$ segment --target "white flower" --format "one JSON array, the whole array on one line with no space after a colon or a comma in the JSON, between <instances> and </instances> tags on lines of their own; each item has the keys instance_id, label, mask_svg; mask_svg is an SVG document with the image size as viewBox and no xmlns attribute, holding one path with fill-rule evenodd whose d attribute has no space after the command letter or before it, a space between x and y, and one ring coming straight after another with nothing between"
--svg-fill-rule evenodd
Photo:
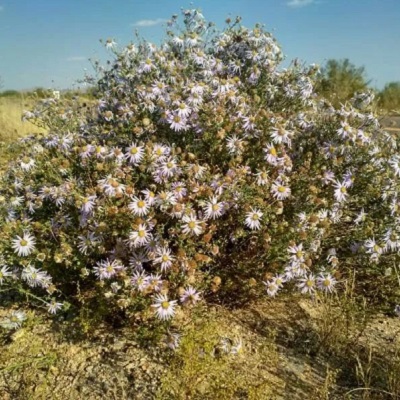
<instances>
[{"instance_id":1,"label":"white flower","mask_svg":"<svg viewBox=\"0 0 400 400\"><path fill-rule=\"evenodd\" d=\"M139 164L142 159L143 159L144 153L144 147L142 146L137 145L136 143L132 143L131 146L127 147L126 150L125 158L131 163L135 165Z\"/></svg>"},{"instance_id":2,"label":"white flower","mask_svg":"<svg viewBox=\"0 0 400 400\"><path fill-rule=\"evenodd\" d=\"M109 197L121 196L125 191L125 185L120 183L114 178L112 176L108 176L108 177L99 181L99 185Z\"/></svg>"},{"instance_id":3,"label":"white flower","mask_svg":"<svg viewBox=\"0 0 400 400\"><path fill-rule=\"evenodd\" d=\"M111 149L110 154L109 152L108 157L112 159L116 159L117 163L119 163L120 164L125 157L124 153L123 153L122 149L121 149L117 147Z\"/></svg>"},{"instance_id":4,"label":"white flower","mask_svg":"<svg viewBox=\"0 0 400 400\"><path fill-rule=\"evenodd\" d=\"M236 154L236 153L240 154L243 150L243 145L244 143L242 139L240 139L235 135L231 136L233 137L227 138L227 147L230 154Z\"/></svg>"},{"instance_id":5,"label":"white flower","mask_svg":"<svg viewBox=\"0 0 400 400\"><path fill-rule=\"evenodd\" d=\"M397 316L400 317L400 305L396 305L394 311Z\"/></svg>"},{"instance_id":6,"label":"white flower","mask_svg":"<svg viewBox=\"0 0 400 400\"><path fill-rule=\"evenodd\" d=\"M143 271L136 271L133 275L131 280L131 284L140 292L144 292L149 286L149 276Z\"/></svg>"},{"instance_id":7,"label":"white flower","mask_svg":"<svg viewBox=\"0 0 400 400\"><path fill-rule=\"evenodd\" d=\"M152 155L156 160L161 161L165 159L170 153L170 148L166 146L159 144L155 144L152 151Z\"/></svg>"},{"instance_id":8,"label":"white flower","mask_svg":"<svg viewBox=\"0 0 400 400\"><path fill-rule=\"evenodd\" d=\"M279 287L276 283L272 282L263 282L266 287L267 294L271 297L275 297L278 291L279 291Z\"/></svg>"},{"instance_id":9,"label":"white flower","mask_svg":"<svg viewBox=\"0 0 400 400\"><path fill-rule=\"evenodd\" d=\"M172 185L174 196L175 194L176 199L180 200L184 198L187 194L187 189L184 182L176 182Z\"/></svg>"},{"instance_id":10,"label":"white flower","mask_svg":"<svg viewBox=\"0 0 400 400\"><path fill-rule=\"evenodd\" d=\"M270 281L275 284L280 288L284 287L283 286L283 283L286 282L286 276L282 274L280 274L276 276Z\"/></svg>"},{"instance_id":11,"label":"white flower","mask_svg":"<svg viewBox=\"0 0 400 400\"><path fill-rule=\"evenodd\" d=\"M287 131L281 127L273 129L273 130L271 134L272 140L275 144L280 144L285 143L289 145L290 148L291 143L291 139L292 133L288 131Z\"/></svg>"},{"instance_id":12,"label":"white flower","mask_svg":"<svg viewBox=\"0 0 400 400\"><path fill-rule=\"evenodd\" d=\"M3 284L4 279L10 276L12 276L12 272L8 269L8 266L4 265L3 265L0 270L0 285Z\"/></svg>"},{"instance_id":13,"label":"white flower","mask_svg":"<svg viewBox=\"0 0 400 400\"><path fill-rule=\"evenodd\" d=\"M193 305L199 301L200 299L200 293L195 290L192 286L188 286L184 291L180 298L180 301L184 304Z\"/></svg>"},{"instance_id":14,"label":"white flower","mask_svg":"<svg viewBox=\"0 0 400 400\"><path fill-rule=\"evenodd\" d=\"M389 228L385 233L383 239L385 243L385 247L384 249L385 251L390 250L394 251L400 248L400 239L399 234L395 231L393 229Z\"/></svg>"},{"instance_id":15,"label":"white flower","mask_svg":"<svg viewBox=\"0 0 400 400\"><path fill-rule=\"evenodd\" d=\"M181 102L182 103L179 103L178 107L176 111L176 112L180 117L185 118L189 117L190 114L192 110L185 103Z\"/></svg>"},{"instance_id":16,"label":"white flower","mask_svg":"<svg viewBox=\"0 0 400 400\"><path fill-rule=\"evenodd\" d=\"M259 230L261 226L260 220L263 215L263 214L260 210L254 209L252 207L251 211L246 214L245 225L251 229L254 230Z\"/></svg>"},{"instance_id":17,"label":"white flower","mask_svg":"<svg viewBox=\"0 0 400 400\"><path fill-rule=\"evenodd\" d=\"M303 248L303 244L299 244L301 245L295 245L288 247L288 251L290 255L290 259L296 263L300 263L304 261L305 252L304 252Z\"/></svg>"},{"instance_id":18,"label":"white flower","mask_svg":"<svg viewBox=\"0 0 400 400\"><path fill-rule=\"evenodd\" d=\"M54 314L55 314L63 307L63 303L57 302L53 299L50 303L47 303L47 308L49 313Z\"/></svg>"},{"instance_id":19,"label":"white flower","mask_svg":"<svg viewBox=\"0 0 400 400\"><path fill-rule=\"evenodd\" d=\"M165 344L172 350L176 350L179 346L181 339L181 335L177 333L169 333L165 340Z\"/></svg>"},{"instance_id":20,"label":"white flower","mask_svg":"<svg viewBox=\"0 0 400 400\"><path fill-rule=\"evenodd\" d=\"M144 245L149 242L152 236L149 230L145 224L140 224L137 229L133 231L129 234L129 238L128 243L134 247L139 247Z\"/></svg>"},{"instance_id":21,"label":"white flower","mask_svg":"<svg viewBox=\"0 0 400 400\"><path fill-rule=\"evenodd\" d=\"M383 247L378 244L373 237L372 239L370 239L366 240L365 244L366 250L367 248L366 252L370 254L377 254L379 255L383 253Z\"/></svg>"},{"instance_id":22,"label":"white flower","mask_svg":"<svg viewBox=\"0 0 400 400\"><path fill-rule=\"evenodd\" d=\"M27 265L23 270L21 274L21 278L28 283L29 286L34 287L38 287L47 288L51 283L51 278L46 271L41 271L41 270L30 265Z\"/></svg>"},{"instance_id":23,"label":"white flower","mask_svg":"<svg viewBox=\"0 0 400 400\"><path fill-rule=\"evenodd\" d=\"M134 197L132 201L128 206L128 208L132 211L134 215L143 216L149 213L149 205L147 201L143 199L136 197Z\"/></svg>"},{"instance_id":24,"label":"white flower","mask_svg":"<svg viewBox=\"0 0 400 400\"><path fill-rule=\"evenodd\" d=\"M335 186L334 196L337 202L338 200L339 204L340 202L344 202L347 198L348 194L347 189L348 185L344 182L335 181L334 188Z\"/></svg>"},{"instance_id":25,"label":"white flower","mask_svg":"<svg viewBox=\"0 0 400 400\"><path fill-rule=\"evenodd\" d=\"M363 208L357 215L355 219L354 218L354 223L357 225L365 221L367 215L364 210Z\"/></svg>"},{"instance_id":26,"label":"white flower","mask_svg":"<svg viewBox=\"0 0 400 400\"><path fill-rule=\"evenodd\" d=\"M337 134L344 139L349 137L354 131L354 129L346 122L341 122L341 127L342 128L338 129Z\"/></svg>"},{"instance_id":27,"label":"white flower","mask_svg":"<svg viewBox=\"0 0 400 400\"><path fill-rule=\"evenodd\" d=\"M142 270L143 264L144 263L150 261L149 253L145 250L141 249L134 252L133 253L129 260L129 265L134 269L138 270Z\"/></svg>"},{"instance_id":28,"label":"white flower","mask_svg":"<svg viewBox=\"0 0 400 400\"><path fill-rule=\"evenodd\" d=\"M218 202L218 201L217 197L212 197L208 201L203 208L205 215L205 219L215 219L221 216L224 212L224 208L225 204L222 202Z\"/></svg>"},{"instance_id":29,"label":"white flower","mask_svg":"<svg viewBox=\"0 0 400 400\"><path fill-rule=\"evenodd\" d=\"M145 200L146 200L149 206L153 205L156 199L156 194L152 191L147 189L140 192L145 196Z\"/></svg>"},{"instance_id":30,"label":"white flower","mask_svg":"<svg viewBox=\"0 0 400 400\"><path fill-rule=\"evenodd\" d=\"M20 163L21 168L25 171L30 171L35 165L35 161L32 159L28 157L23 157Z\"/></svg>"},{"instance_id":31,"label":"white flower","mask_svg":"<svg viewBox=\"0 0 400 400\"><path fill-rule=\"evenodd\" d=\"M9 199L9 205L10 203L13 207L17 207L19 206L23 203L24 199L24 197L22 196L14 196Z\"/></svg>"},{"instance_id":32,"label":"white flower","mask_svg":"<svg viewBox=\"0 0 400 400\"><path fill-rule=\"evenodd\" d=\"M298 280L298 282L297 286L300 290L302 294L313 293L315 292L316 286L316 277L312 274L310 273L309 275L303 278Z\"/></svg>"},{"instance_id":33,"label":"white flower","mask_svg":"<svg viewBox=\"0 0 400 400\"><path fill-rule=\"evenodd\" d=\"M169 178L175 175L179 172L179 169L176 161L173 157L169 157L166 161L161 164L159 170L158 168L158 173L164 178Z\"/></svg>"},{"instance_id":34,"label":"white flower","mask_svg":"<svg viewBox=\"0 0 400 400\"><path fill-rule=\"evenodd\" d=\"M274 197L278 200L283 200L291 196L291 191L290 187L286 186L279 181L276 181L272 184L271 191Z\"/></svg>"},{"instance_id":35,"label":"white flower","mask_svg":"<svg viewBox=\"0 0 400 400\"><path fill-rule=\"evenodd\" d=\"M91 232L86 235L81 235L77 238L79 239L78 248L81 253L87 255L89 250L89 249L93 249L99 242L99 238L92 232Z\"/></svg>"},{"instance_id":36,"label":"white flower","mask_svg":"<svg viewBox=\"0 0 400 400\"><path fill-rule=\"evenodd\" d=\"M181 227L183 227L183 233L187 234L191 234L200 235L203 231L202 224L201 226L201 221L199 221L193 213L189 215L185 215L182 219L185 224Z\"/></svg>"},{"instance_id":37,"label":"white flower","mask_svg":"<svg viewBox=\"0 0 400 400\"><path fill-rule=\"evenodd\" d=\"M111 260L107 259L99 262L96 265L93 269L96 276L101 280L108 279L116 275L120 270L124 269L124 266L117 260Z\"/></svg>"},{"instance_id":38,"label":"white flower","mask_svg":"<svg viewBox=\"0 0 400 400\"><path fill-rule=\"evenodd\" d=\"M85 197L82 201L81 212L87 214L91 213L93 210L95 205L95 201L97 197L96 195L92 195L92 196Z\"/></svg>"},{"instance_id":39,"label":"white flower","mask_svg":"<svg viewBox=\"0 0 400 400\"><path fill-rule=\"evenodd\" d=\"M80 150L80 156L82 159L86 159L86 158L90 157L91 154L95 151L95 147L93 145L89 144L82 146Z\"/></svg>"},{"instance_id":40,"label":"white flower","mask_svg":"<svg viewBox=\"0 0 400 400\"><path fill-rule=\"evenodd\" d=\"M395 176L399 176L400 178L400 156L396 155L389 160L389 163L392 168L393 168Z\"/></svg>"},{"instance_id":41,"label":"white flower","mask_svg":"<svg viewBox=\"0 0 400 400\"><path fill-rule=\"evenodd\" d=\"M163 283L163 279L162 281L161 275L157 274L151 274L148 278L148 282L149 284L148 289L152 290L153 291L158 292L162 289Z\"/></svg>"},{"instance_id":42,"label":"white flower","mask_svg":"<svg viewBox=\"0 0 400 400\"><path fill-rule=\"evenodd\" d=\"M154 263L156 264L160 264L161 268L161 271L165 272L166 270L170 268L174 260L174 258L171 254L171 250L166 247L161 247L163 248L158 248L156 251L156 258L154 259Z\"/></svg>"},{"instance_id":43,"label":"white flower","mask_svg":"<svg viewBox=\"0 0 400 400\"><path fill-rule=\"evenodd\" d=\"M184 41L182 37L174 36L172 39L172 43L178 47L182 48L184 45Z\"/></svg>"},{"instance_id":44,"label":"white flower","mask_svg":"<svg viewBox=\"0 0 400 400\"><path fill-rule=\"evenodd\" d=\"M111 49L115 48L117 44L116 43L113 39L107 39L105 45L105 46L107 49Z\"/></svg>"},{"instance_id":45,"label":"white flower","mask_svg":"<svg viewBox=\"0 0 400 400\"><path fill-rule=\"evenodd\" d=\"M27 256L32 253L35 247L35 243L36 243L34 236L30 234L25 232L22 237L18 236L12 241L12 246L15 252L20 256Z\"/></svg>"},{"instance_id":46,"label":"white flower","mask_svg":"<svg viewBox=\"0 0 400 400\"><path fill-rule=\"evenodd\" d=\"M261 171L256 174L257 180L257 185L262 186L267 185L269 181L269 177L267 172L265 171Z\"/></svg>"},{"instance_id":47,"label":"white flower","mask_svg":"<svg viewBox=\"0 0 400 400\"><path fill-rule=\"evenodd\" d=\"M268 163L272 165L276 165L278 161L278 154L276 148L271 144L262 150L265 152L265 158Z\"/></svg>"},{"instance_id":48,"label":"white flower","mask_svg":"<svg viewBox=\"0 0 400 400\"><path fill-rule=\"evenodd\" d=\"M0 326L4 328L9 330L21 328L22 322L26 320L26 314L22 311L13 311L9 316L4 319L0 321Z\"/></svg>"},{"instance_id":49,"label":"white flower","mask_svg":"<svg viewBox=\"0 0 400 400\"><path fill-rule=\"evenodd\" d=\"M167 320L173 317L175 313L175 308L177 304L177 300L168 300L168 299L167 295L163 295L159 294L154 297L155 301L155 303L151 306L156 309L155 310L157 317L162 320Z\"/></svg>"},{"instance_id":50,"label":"white flower","mask_svg":"<svg viewBox=\"0 0 400 400\"><path fill-rule=\"evenodd\" d=\"M329 273L324 275L322 272L318 277L317 280L317 285L319 289L325 292L330 292L330 293L336 288L334 287L337 282Z\"/></svg>"},{"instance_id":51,"label":"white flower","mask_svg":"<svg viewBox=\"0 0 400 400\"><path fill-rule=\"evenodd\" d=\"M168 116L168 120L171 129L177 132L179 132L183 130L187 130L189 127L187 124L187 120L177 114L172 114L172 113Z\"/></svg>"}]
</instances>

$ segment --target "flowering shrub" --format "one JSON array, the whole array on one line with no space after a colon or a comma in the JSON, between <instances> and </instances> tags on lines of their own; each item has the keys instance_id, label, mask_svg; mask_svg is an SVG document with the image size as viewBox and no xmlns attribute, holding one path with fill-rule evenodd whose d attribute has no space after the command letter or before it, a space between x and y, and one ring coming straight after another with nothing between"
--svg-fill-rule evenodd
<instances>
[{"instance_id":1,"label":"flowering shrub","mask_svg":"<svg viewBox=\"0 0 400 400\"><path fill-rule=\"evenodd\" d=\"M1 252L0 283L2 288L17 289L44 303L51 314L57 312L65 301L70 302L89 296L103 296L107 304L151 314L162 320L170 320L181 305L191 306L207 295L226 296L234 299L250 292L275 296L286 286L310 295L317 291L332 292L346 267L379 273L398 259L400 199L398 195L400 164L395 138L380 129L377 119L367 111L371 96L360 95L337 110L314 96L313 84L318 67L301 67L297 62L287 69L279 69L282 53L275 40L260 25L250 30L239 25L239 20L229 22L223 33L214 31L198 10L183 11L184 29L179 29L177 16L172 18L165 42L159 47L144 41L119 50L112 39L105 44L113 51L114 59L108 69L99 69L100 78L95 82L98 99L96 106L84 108L62 98L45 100L24 116L50 128L47 136L23 139L20 157L12 162L3 175L1 187Z\"/></svg>"}]
</instances>

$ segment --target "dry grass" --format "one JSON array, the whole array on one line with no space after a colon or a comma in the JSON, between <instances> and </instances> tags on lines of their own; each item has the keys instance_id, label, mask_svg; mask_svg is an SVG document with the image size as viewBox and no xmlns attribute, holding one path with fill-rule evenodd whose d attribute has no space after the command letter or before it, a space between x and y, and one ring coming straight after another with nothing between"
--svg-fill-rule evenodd
<instances>
[{"instance_id":1,"label":"dry grass","mask_svg":"<svg viewBox=\"0 0 400 400\"><path fill-rule=\"evenodd\" d=\"M0 98L0 141L7 143L11 142L18 138L41 131L40 129L29 122L22 122L21 117L24 110L29 110L33 105L33 101L29 99L25 99L23 94L19 95L21 96L5 97Z\"/></svg>"},{"instance_id":2,"label":"dry grass","mask_svg":"<svg viewBox=\"0 0 400 400\"><path fill-rule=\"evenodd\" d=\"M4 164L11 156L10 150L8 149L8 145L15 142L20 138L35 133L42 132L43 130L37 127L28 121L23 122L21 118L23 111L33 108L34 102L30 98L26 99L22 93L18 96L0 97L0 166Z\"/></svg>"}]
</instances>

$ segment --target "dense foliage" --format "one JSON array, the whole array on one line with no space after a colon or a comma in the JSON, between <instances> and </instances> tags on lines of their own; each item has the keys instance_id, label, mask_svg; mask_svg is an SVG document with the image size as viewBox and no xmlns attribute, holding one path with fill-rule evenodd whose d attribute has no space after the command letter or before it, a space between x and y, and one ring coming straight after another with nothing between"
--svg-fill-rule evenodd
<instances>
[{"instance_id":1,"label":"dense foliage","mask_svg":"<svg viewBox=\"0 0 400 400\"><path fill-rule=\"evenodd\" d=\"M378 99L378 106L389 111L393 111L400 112L400 82L389 82L379 94Z\"/></svg>"},{"instance_id":2,"label":"dense foliage","mask_svg":"<svg viewBox=\"0 0 400 400\"><path fill-rule=\"evenodd\" d=\"M3 175L1 186L0 283L3 290L16 290L43 304L54 314L65 302L76 304L95 297L110 310L117 308L169 321L181 306L191 306L201 299L212 296L233 300L263 293L273 297L286 288L313 295L316 291L329 292L335 290L349 268L382 276L387 268L397 262L400 245L400 204L399 191L400 161L395 138L380 129L377 119L368 110L370 95L360 95L337 110L325 101L319 101L313 92L317 66L304 67L296 64L281 70L282 53L274 38L259 25L250 30L229 21L224 32L215 32L198 10L185 10L183 14L183 29L179 28L177 16L172 18L165 42L160 46L142 41L119 50L112 39L105 43L115 56L108 68L99 70L100 77L94 81L98 98L96 105L83 107L69 100L51 98L40 102L36 110L24 114L26 118L48 127L49 133L42 137L26 138L21 144L22 155L14 160Z\"/></svg>"},{"instance_id":3,"label":"dense foliage","mask_svg":"<svg viewBox=\"0 0 400 400\"><path fill-rule=\"evenodd\" d=\"M316 87L318 93L331 101L334 106L339 106L349 100L357 93L366 92L370 81L367 81L365 67L357 67L347 59L341 60L329 59L323 67L320 72Z\"/></svg>"}]
</instances>

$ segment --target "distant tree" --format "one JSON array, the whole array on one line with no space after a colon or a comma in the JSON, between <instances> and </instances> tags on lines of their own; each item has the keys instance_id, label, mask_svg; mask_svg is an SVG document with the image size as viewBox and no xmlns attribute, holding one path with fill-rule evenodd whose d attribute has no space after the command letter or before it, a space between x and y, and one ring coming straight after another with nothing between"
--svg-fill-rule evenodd
<instances>
[{"instance_id":1,"label":"distant tree","mask_svg":"<svg viewBox=\"0 0 400 400\"><path fill-rule=\"evenodd\" d=\"M400 111L400 82L391 82L386 84L383 90L379 93L378 98L378 105L379 107L388 111Z\"/></svg>"},{"instance_id":2,"label":"distant tree","mask_svg":"<svg viewBox=\"0 0 400 400\"><path fill-rule=\"evenodd\" d=\"M6 90L1 92L0 93L0 97L14 97L19 95L19 92L15 90Z\"/></svg>"},{"instance_id":3,"label":"distant tree","mask_svg":"<svg viewBox=\"0 0 400 400\"><path fill-rule=\"evenodd\" d=\"M340 60L330 59L321 70L320 76L316 87L317 93L318 93L329 100L336 106L352 98L355 93L364 91L367 89L370 82L366 77L366 72L364 67L357 67L349 61L349 59Z\"/></svg>"}]
</instances>

